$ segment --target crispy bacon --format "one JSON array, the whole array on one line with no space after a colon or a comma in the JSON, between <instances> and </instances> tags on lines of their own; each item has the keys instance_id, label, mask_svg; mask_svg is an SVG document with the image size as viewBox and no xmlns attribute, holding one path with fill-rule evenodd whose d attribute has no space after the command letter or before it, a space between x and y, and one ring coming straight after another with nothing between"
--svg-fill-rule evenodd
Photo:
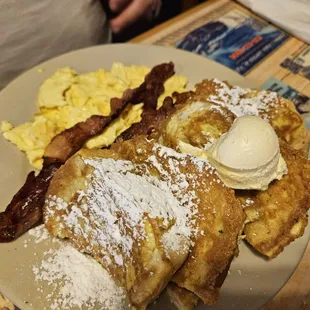
<instances>
[{"instance_id":1,"label":"crispy bacon","mask_svg":"<svg viewBox=\"0 0 310 310\"><path fill-rule=\"evenodd\" d=\"M116 98L111 99L111 106L112 112L110 117L97 116L93 116L84 122L77 124L71 128L64 131L55 137L53 139L46 149L44 156L44 166L55 162L59 162L63 163L74 154L82 147L86 140L102 132L105 127L115 118L119 115L122 110L126 107L128 103L135 104L143 102L145 107L154 110L152 114L156 118L156 109L158 98L164 90L164 82L174 74L174 65L171 61L170 63L165 63L155 66L145 78L145 80L138 88L125 90L122 99Z\"/></svg>"},{"instance_id":2,"label":"crispy bacon","mask_svg":"<svg viewBox=\"0 0 310 310\"><path fill-rule=\"evenodd\" d=\"M13 198L11 202L8 206L5 212L0 213L0 242L8 242L17 238L33 226L41 221L42 215L42 208L44 204L45 195L51 180L54 174L61 164L55 163L43 169L36 177L34 171L30 172L27 177L26 182L23 186Z\"/></svg>"},{"instance_id":3,"label":"crispy bacon","mask_svg":"<svg viewBox=\"0 0 310 310\"><path fill-rule=\"evenodd\" d=\"M144 108L151 108L155 110L157 106L158 97L163 93L164 89L164 82L169 78L175 73L174 69L174 65L171 61L170 63L165 63L155 66L145 78L145 80L138 88L134 89L129 89L125 91L121 99L117 98L113 98L111 101L111 105L118 104L119 106L120 101L129 103L133 104L144 103Z\"/></svg>"},{"instance_id":4,"label":"crispy bacon","mask_svg":"<svg viewBox=\"0 0 310 310\"><path fill-rule=\"evenodd\" d=\"M141 117L141 121L134 124L119 136L118 140L128 140L136 136L140 135L151 136L161 131L161 129L164 124L164 120L168 118L172 114L175 109L173 103L173 99L170 97L166 97L164 101L163 106L158 110L151 107L144 108Z\"/></svg>"},{"instance_id":5,"label":"crispy bacon","mask_svg":"<svg viewBox=\"0 0 310 310\"><path fill-rule=\"evenodd\" d=\"M111 121L119 115L119 113L115 113L114 115L107 117L96 115L89 117L85 122L81 122L55 136L45 150L44 157L44 161L43 166L45 167L55 162L65 163L67 159L76 153L84 144L88 139L93 137L97 135L103 131L105 127L111 123Z\"/></svg>"},{"instance_id":6,"label":"crispy bacon","mask_svg":"<svg viewBox=\"0 0 310 310\"><path fill-rule=\"evenodd\" d=\"M121 99L113 98L111 101L111 115L107 117L95 115L91 117L84 122L81 122L55 136L45 150L43 168L36 177L34 171L30 172L24 185L13 198L11 202L4 212L0 213L0 242L6 242L13 241L29 229L42 221L42 211L44 204L46 193L51 180L58 168L63 164L82 147L87 140L99 134L110 124L113 119L117 118L126 107L128 103L135 104L143 102L147 108L152 107L155 112L158 98L164 90L163 84L168 78L174 74L174 67L173 63L168 63L155 66L146 77L144 82L136 89L125 91Z\"/></svg>"},{"instance_id":7,"label":"crispy bacon","mask_svg":"<svg viewBox=\"0 0 310 310\"><path fill-rule=\"evenodd\" d=\"M54 174L65 161L79 150L88 139L102 132L107 125L122 112L125 106L121 106L114 110L113 114L109 117L97 116L92 116L84 122L80 122L71 128L62 132L54 138L48 146L45 152L43 167L40 173L36 177L34 171L29 173L24 185L14 197L4 212L0 213L0 242L8 242L14 240L32 227L40 222L42 218L42 210L44 205L45 195L51 180Z\"/></svg>"},{"instance_id":8,"label":"crispy bacon","mask_svg":"<svg viewBox=\"0 0 310 310\"><path fill-rule=\"evenodd\" d=\"M165 120L171 116L176 109L184 105L188 99L190 97L194 94L191 90L187 92L181 93L174 92L171 97L166 97L161 108L156 111L156 106L150 105L145 105L142 113L140 122L134 124L119 136L118 140L127 140L133 138L134 136L141 135L147 136L152 138L156 138L157 133L160 133L162 128L165 126ZM175 99L175 103L173 103L173 98Z\"/></svg>"}]
</instances>

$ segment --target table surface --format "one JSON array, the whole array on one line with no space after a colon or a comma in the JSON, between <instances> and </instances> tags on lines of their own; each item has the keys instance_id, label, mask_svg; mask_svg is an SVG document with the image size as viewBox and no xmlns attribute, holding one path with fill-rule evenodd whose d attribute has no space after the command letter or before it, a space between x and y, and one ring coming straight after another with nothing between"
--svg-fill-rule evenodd
<instances>
[{"instance_id":1,"label":"table surface","mask_svg":"<svg viewBox=\"0 0 310 310\"><path fill-rule=\"evenodd\" d=\"M197 24L198 17L203 17L204 22L210 18L210 20L215 17L221 12L228 12L236 8L249 14L254 15L245 8L231 0L210 0L174 18L131 40L131 42L140 43L170 45L176 37L184 35L180 29L195 20ZM305 43L293 37L292 37L247 73L245 76L260 86L271 77L277 78L310 98L310 80L300 75L293 74L280 66L282 61L305 46ZM291 309L297 310L306 309L310 309L310 242L304 256L298 267L289 281L275 297L263 308L264 310ZM13 310L14 305L0 294L0 310L4 309Z\"/></svg>"}]
</instances>

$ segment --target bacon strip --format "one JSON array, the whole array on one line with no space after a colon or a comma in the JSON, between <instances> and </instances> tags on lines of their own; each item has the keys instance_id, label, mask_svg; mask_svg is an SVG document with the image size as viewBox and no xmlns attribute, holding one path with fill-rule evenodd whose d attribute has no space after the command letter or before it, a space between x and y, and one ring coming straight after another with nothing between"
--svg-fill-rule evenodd
<instances>
[{"instance_id":1,"label":"bacon strip","mask_svg":"<svg viewBox=\"0 0 310 310\"><path fill-rule=\"evenodd\" d=\"M171 61L170 63L164 63L156 66L146 75L145 80L138 88L125 90L122 99L116 98L111 99L111 103L112 113L110 117L97 116L93 116L84 122L77 124L71 128L64 131L55 137L53 139L46 149L44 156L44 166L48 165L54 162L59 162L63 163L74 154L82 147L86 140L102 132L105 127L114 119L118 116L122 110L126 107L128 103L135 104L143 102L146 109L150 108L155 111L156 109L158 98L164 90L164 82L174 74L174 65ZM152 113L154 118L156 113Z\"/></svg>"},{"instance_id":2,"label":"bacon strip","mask_svg":"<svg viewBox=\"0 0 310 310\"><path fill-rule=\"evenodd\" d=\"M165 120L171 116L178 107L185 104L189 97L193 96L194 92L190 91L189 92L179 93L174 92L171 97L166 97L161 108L157 110L153 105L149 106L145 106L142 113L140 122L134 124L119 136L118 141L128 140L138 135L142 135L147 136L153 138L158 138L157 134L161 132L162 129L165 125ZM173 104L173 97L177 100Z\"/></svg>"},{"instance_id":3,"label":"bacon strip","mask_svg":"<svg viewBox=\"0 0 310 310\"><path fill-rule=\"evenodd\" d=\"M110 124L113 119L117 118L129 103L135 104L144 102L146 106L151 106L156 107L158 98L164 90L163 84L168 78L174 74L174 65L171 63L155 66L146 77L144 82L138 88L126 91L121 99L113 98L111 101L111 115L107 117L95 115L91 117L84 122L81 122L55 136L45 150L43 168L37 177L33 171L29 173L24 185L13 198L11 202L4 212L0 213L0 242L8 242L12 241L37 224L41 222L42 218L42 210L44 205L45 197L47 191L51 180L58 168L63 164L82 147L87 140L99 134Z\"/></svg>"},{"instance_id":4,"label":"bacon strip","mask_svg":"<svg viewBox=\"0 0 310 310\"><path fill-rule=\"evenodd\" d=\"M113 98L111 101L111 105L115 104L120 105L120 102L125 102L133 104L144 103L144 108L151 108L154 110L156 110L158 98L164 91L164 82L169 78L175 74L174 65L171 61L170 63L165 63L155 66L145 78L145 80L138 88L134 89L129 89L125 91L121 99L117 98Z\"/></svg>"},{"instance_id":5,"label":"bacon strip","mask_svg":"<svg viewBox=\"0 0 310 310\"><path fill-rule=\"evenodd\" d=\"M59 162L64 164L68 158L75 154L79 150L80 150L86 141L102 132L111 122L114 119L118 116L123 109L123 106L118 112L111 116L107 117L96 115L89 117L85 122L81 122L55 136L45 150L44 157L43 167L49 166L51 164L55 162Z\"/></svg>"},{"instance_id":6,"label":"bacon strip","mask_svg":"<svg viewBox=\"0 0 310 310\"><path fill-rule=\"evenodd\" d=\"M25 184L14 197L4 212L0 213L0 242L8 242L14 240L34 226L41 222L45 196L51 180L53 176L58 169L65 161L79 150L88 139L100 133L109 125L111 121L119 115L125 107L125 103L121 106L116 106L109 117L98 116L96 115L91 117L84 122L80 122L71 128L62 132L53 138L51 142L45 150L43 168L37 177L34 171L30 172L27 177Z\"/></svg>"},{"instance_id":7,"label":"bacon strip","mask_svg":"<svg viewBox=\"0 0 310 310\"><path fill-rule=\"evenodd\" d=\"M173 99L170 97L166 97L164 101L163 105L159 110L149 107L144 108L141 117L141 121L134 124L120 135L118 139L119 141L123 140L128 140L136 136L141 135L147 136L149 137L154 134L160 132L165 120L175 111L175 107L173 104Z\"/></svg>"},{"instance_id":8,"label":"bacon strip","mask_svg":"<svg viewBox=\"0 0 310 310\"><path fill-rule=\"evenodd\" d=\"M42 215L42 208L47 190L50 182L54 174L59 168L60 164L54 164L44 169L36 177L34 171L30 172L27 177L26 182L23 186L13 198L11 202L7 207L5 212L0 213L0 242L8 242L17 238L33 226L41 221Z\"/></svg>"}]
</instances>

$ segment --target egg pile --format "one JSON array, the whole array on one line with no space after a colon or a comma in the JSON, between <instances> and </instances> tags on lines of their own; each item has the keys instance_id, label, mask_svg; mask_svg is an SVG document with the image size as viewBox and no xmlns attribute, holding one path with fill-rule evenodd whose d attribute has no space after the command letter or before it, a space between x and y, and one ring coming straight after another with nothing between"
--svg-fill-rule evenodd
<instances>
[{"instance_id":1,"label":"egg pile","mask_svg":"<svg viewBox=\"0 0 310 310\"><path fill-rule=\"evenodd\" d=\"M1 125L1 130L5 138L15 144L20 150L25 152L30 163L33 167L39 170L42 168L44 150L50 142L53 137L62 131L69 128L93 115L99 115L108 116L111 110L110 103L110 99L116 97L120 98L126 89L138 87L144 80L145 75L150 71L150 68L142 66L125 66L121 63L113 63L110 72L100 69L96 72L92 72L84 74L79 74L69 67L59 69L41 85L37 98L38 112L34 115L33 120L15 127L7 121L3 121ZM100 148L109 145L114 142L116 138L133 124L141 120L141 114L143 110L143 103L133 106L129 105L118 118L114 121L105 129L103 133L87 141L85 145L86 148ZM187 83L187 78L183 76L174 75L165 82L165 90L158 100L158 108L162 105L164 98L171 95L174 91L183 92Z\"/></svg>"}]
</instances>

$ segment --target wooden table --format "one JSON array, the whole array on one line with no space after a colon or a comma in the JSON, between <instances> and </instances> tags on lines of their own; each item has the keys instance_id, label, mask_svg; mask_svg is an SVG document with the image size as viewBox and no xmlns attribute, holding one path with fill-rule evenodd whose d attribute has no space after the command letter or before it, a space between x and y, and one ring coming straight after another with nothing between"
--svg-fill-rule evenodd
<instances>
[{"instance_id":1,"label":"wooden table","mask_svg":"<svg viewBox=\"0 0 310 310\"><path fill-rule=\"evenodd\" d=\"M232 1L228 0L211 0L194 8L135 38L130 42L154 44L169 45L177 39L182 37L187 32L210 20L214 19L220 14L236 9L244 11L248 14L252 14L247 9ZM259 86L271 77L274 77L284 82L310 98L310 80L302 76L293 74L279 65L284 59L304 46L304 42L292 37L278 49L272 53L251 70L245 76L254 82ZM288 309L293 310L310 309L310 245L309 243L306 252L299 266L289 281L281 291L264 308L264 310L283 310ZM13 310L14 308L12 303L4 298L0 294L0 310L4 309Z\"/></svg>"},{"instance_id":2,"label":"wooden table","mask_svg":"<svg viewBox=\"0 0 310 310\"><path fill-rule=\"evenodd\" d=\"M223 14L232 10L237 9L251 15L255 15L247 9L235 2L230 0L210 0L172 19L133 39L131 42L164 45L171 45L179 39L183 38L188 32L214 19ZM245 76L259 86L272 77L282 81L310 98L310 80L300 75L293 74L280 66L283 60L303 47L305 43L293 37L291 37L280 47L273 52L251 70ZM310 309L310 242L304 256L299 266L289 281L284 287L264 308L264 310L278 309L280 310L291 309L289 310Z\"/></svg>"}]
</instances>

